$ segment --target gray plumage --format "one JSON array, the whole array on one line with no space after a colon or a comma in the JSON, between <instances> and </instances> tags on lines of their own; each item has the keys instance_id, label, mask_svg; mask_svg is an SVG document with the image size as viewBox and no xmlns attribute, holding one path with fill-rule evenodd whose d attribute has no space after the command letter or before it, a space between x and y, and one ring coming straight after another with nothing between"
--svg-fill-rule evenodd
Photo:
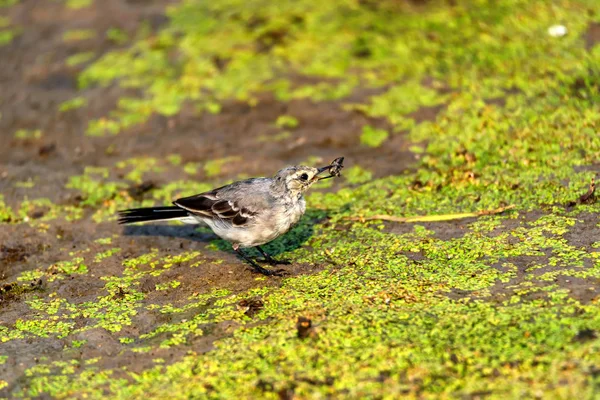
<instances>
[{"instance_id":1,"label":"gray plumage","mask_svg":"<svg viewBox=\"0 0 600 400\"><path fill-rule=\"evenodd\" d=\"M316 181L339 175L342 167L343 158L338 158L332 164L318 169L306 166L296 166L284 168L271 178L253 178L237 182L196 195L175 200L174 207L160 207L136 209L120 211L119 223L126 224L138 222L165 220L179 220L186 223L206 223L217 236L232 243L232 247L258 271L269 276L274 272L262 268L242 252L242 248L256 247L270 264L287 263L274 260L259 247L289 231L300 219L305 212L306 204L303 195ZM320 177L321 172L329 171L330 175L326 177Z\"/></svg>"}]
</instances>

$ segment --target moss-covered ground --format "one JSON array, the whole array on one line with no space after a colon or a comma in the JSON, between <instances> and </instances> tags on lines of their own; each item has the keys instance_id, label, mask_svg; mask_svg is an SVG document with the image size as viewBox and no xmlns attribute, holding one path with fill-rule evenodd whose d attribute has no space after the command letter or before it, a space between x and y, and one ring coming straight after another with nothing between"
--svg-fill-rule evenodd
<instances>
[{"instance_id":1,"label":"moss-covered ground","mask_svg":"<svg viewBox=\"0 0 600 400\"><path fill-rule=\"evenodd\" d=\"M429 0L250 1L0 0L0 304L0 396L14 398L488 398L598 398L600 393L600 205L593 187L600 169L600 2L593 0ZM267 175L290 163L320 164L345 155L347 166L341 179L326 181L307 196L309 212L294 230L266 247L272 254L294 261L283 278L256 275L207 229L173 224L118 227L114 212L124 208L160 204L247 176ZM406 223L368 219L375 215L403 217L474 213L510 206L504 213L460 219ZM564 25L566 35L551 34L554 25Z\"/></svg>"}]
</instances>

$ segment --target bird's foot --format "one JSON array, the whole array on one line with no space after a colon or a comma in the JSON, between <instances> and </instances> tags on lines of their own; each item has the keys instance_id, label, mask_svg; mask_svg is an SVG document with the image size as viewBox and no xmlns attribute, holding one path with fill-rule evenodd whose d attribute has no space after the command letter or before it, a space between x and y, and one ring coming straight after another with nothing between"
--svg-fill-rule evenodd
<instances>
[{"instance_id":1,"label":"bird's foot","mask_svg":"<svg viewBox=\"0 0 600 400\"><path fill-rule=\"evenodd\" d=\"M247 256L238 248L236 249L234 248L237 253L252 266L253 270L266 276L282 276L283 270L270 270L263 267Z\"/></svg>"},{"instance_id":2,"label":"bird's foot","mask_svg":"<svg viewBox=\"0 0 600 400\"><path fill-rule=\"evenodd\" d=\"M292 264L291 261L287 260L279 260L269 257L270 258L265 258L263 261L268 264L273 266L280 265L290 265Z\"/></svg>"},{"instance_id":3,"label":"bird's foot","mask_svg":"<svg viewBox=\"0 0 600 400\"><path fill-rule=\"evenodd\" d=\"M286 260L277 260L272 257L267 253L259 246L256 246L256 249L262 254L264 258L264 262L274 266L277 265L290 265L291 263L290 261Z\"/></svg>"},{"instance_id":4,"label":"bird's foot","mask_svg":"<svg viewBox=\"0 0 600 400\"><path fill-rule=\"evenodd\" d=\"M262 267L256 268L253 264L253 270L256 272L266 276L280 276L280 277L285 275L286 271L282 269L274 270L267 269Z\"/></svg>"}]
</instances>

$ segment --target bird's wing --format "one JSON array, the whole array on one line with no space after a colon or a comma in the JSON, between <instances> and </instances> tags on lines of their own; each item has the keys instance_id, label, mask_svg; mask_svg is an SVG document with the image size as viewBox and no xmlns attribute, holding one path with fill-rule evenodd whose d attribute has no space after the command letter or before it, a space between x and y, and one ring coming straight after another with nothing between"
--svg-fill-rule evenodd
<instances>
[{"instance_id":1,"label":"bird's wing","mask_svg":"<svg viewBox=\"0 0 600 400\"><path fill-rule=\"evenodd\" d=\"M214 219L222 220L230 222L234 226L245 226L249 224L263 211L265 211L268 201L264 197L269 194L265 190L265 183L258 179L253 179L245 181L238 182L196 195L179 199L174 202L174 204L194 214Z\"/></svg>"}]
</instances>

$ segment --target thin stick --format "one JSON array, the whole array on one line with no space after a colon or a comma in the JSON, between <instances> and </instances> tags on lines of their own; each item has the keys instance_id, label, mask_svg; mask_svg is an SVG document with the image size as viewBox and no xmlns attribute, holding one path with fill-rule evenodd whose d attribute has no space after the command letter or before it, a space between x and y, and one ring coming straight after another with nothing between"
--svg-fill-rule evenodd
<instances>
[{"instance_id":1,"label":"thin stick","mask_svg":"<svg viewBox=\"0 0 600 400\"><path fill-rule=\"evenodd\" d=\"M363 222L365 221L378 220L406 223L415 222L437 222L454 220L482 216L499 214L511 209L515 208L515 205L510 205L505 207L501 207L497 209L468 213L447 214L437 215L420 216L406 217L401 217L386 215L377 215L366 217L345 217L344 219Z\"/></svg>"}]
</instances>

